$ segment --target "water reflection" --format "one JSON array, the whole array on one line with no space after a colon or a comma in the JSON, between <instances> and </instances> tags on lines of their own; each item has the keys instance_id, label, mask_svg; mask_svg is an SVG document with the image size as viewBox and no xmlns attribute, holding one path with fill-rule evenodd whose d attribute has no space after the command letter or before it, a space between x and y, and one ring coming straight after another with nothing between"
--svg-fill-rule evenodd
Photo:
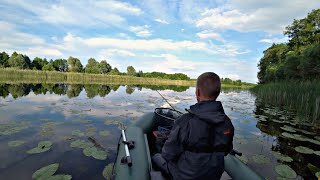
<instances>
[{"instance_id":1,"label":"water reflection","mask_svg":"<svg viewBox=\"0 0 320 180\"><path fill-rule=\"evenodd\" d=\"M0 84L0 97L6 98L10 93L14 99L19 97L26 96L32 91L36 95L49 93L51 94L53 93L57 95L66 95L70 98L79 96L82 91L85 90L88 98L93 98L96 96L104 97L108 95L112 90L117 91L120 86L125 86L125 85L112 85L90 84L81 85L83 84ZM144 88L154 90L172 90L178 92L182 92L186 91L189 87L185 86L157 85L127 85L126 88L126 94L132 94L136 90L140 91Z\"/></svg>"}]
</instances>

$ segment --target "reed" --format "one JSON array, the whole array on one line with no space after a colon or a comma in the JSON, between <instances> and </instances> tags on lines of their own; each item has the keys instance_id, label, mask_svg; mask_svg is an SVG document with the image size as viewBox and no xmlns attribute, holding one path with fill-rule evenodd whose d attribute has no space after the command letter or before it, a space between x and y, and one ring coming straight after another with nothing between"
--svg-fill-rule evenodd
<instances>
[{"instance_id":1,"label":"reed","mask_svg":"<svg viewBox=\"0 0 320 180\"><path fill-rule=\"evenodd\" d=\"M310 123L320 125L320 82L315 80L313 81L291 81L275 82L256 86L256 87L252 88L253 93L257 95L257 99L258 98L264 102L274 105L278 107L283 107L288 110L291 110L297 112L297 120L304 123Z\"/></svg>"},{"instance_id":2,"label":"reed","mask_svg":"<svg viewBox=\"0 0 320 180\"><path fill-rule=\"evenodd\" d=\"M173 80L165 79L149 78L145 78L130 76L121 75L98 74L76 73L67 72L67 73L52 71L23 70L9 68L1 69L0 67L0 83L47 83L55 83L78 84L124 84L129 85L133 84L150 85L166 85L189 86L195 86L196 82L195 80ZM249 88L253 86L247 85L243 85L239 86L226 84L221 85L224 87Z\"/></svg>"}]
</instances>

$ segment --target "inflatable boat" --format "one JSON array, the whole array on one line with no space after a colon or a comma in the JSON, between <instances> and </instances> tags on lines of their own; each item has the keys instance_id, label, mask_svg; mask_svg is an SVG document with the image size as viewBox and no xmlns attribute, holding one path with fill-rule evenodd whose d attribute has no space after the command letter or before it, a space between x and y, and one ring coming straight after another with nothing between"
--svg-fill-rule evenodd
<instances>
[{"instance_id":1,"label":"inflatable boat","mask_svg":"<svg viewBox=\"0 0 320 180\"><path fill-rule=\"evenodd\" d=\"M182 114L181 113L171 109L165 108L156 108L155 112L146 113L137 121L133 124L122 130L122 135L119 141L118 147L117 158L112 171L112 179L121 180L139 180L168 179L163 176L160 171L157 171L153 166L151 160L153 137L154 137L153 133L160 123L162 125L169 125ZM265 179L259 175L247 166L236 157L235 154L241 155L242 154L235 151L225 156L225 171L233 180L259 180Z\"/></svg>"}]
</instances>

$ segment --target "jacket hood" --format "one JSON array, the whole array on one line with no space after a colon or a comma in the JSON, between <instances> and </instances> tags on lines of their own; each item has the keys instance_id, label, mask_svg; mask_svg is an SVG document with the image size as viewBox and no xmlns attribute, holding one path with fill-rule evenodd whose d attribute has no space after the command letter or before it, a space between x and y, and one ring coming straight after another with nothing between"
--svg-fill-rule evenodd
<instances>
[{"instance_id":1,"label":"jacket hood","mask_svg":"<svg viewBox=\"0 0 320 180\"><path fill-rule=\"evenodd\" d=\"M226 116L224 112L224 110L220 101L204 101L191 106L190 107L189 111L188 109L187 111L192 114L209 123L216 124L224 121Z\"/></svg>"}]
</instances>

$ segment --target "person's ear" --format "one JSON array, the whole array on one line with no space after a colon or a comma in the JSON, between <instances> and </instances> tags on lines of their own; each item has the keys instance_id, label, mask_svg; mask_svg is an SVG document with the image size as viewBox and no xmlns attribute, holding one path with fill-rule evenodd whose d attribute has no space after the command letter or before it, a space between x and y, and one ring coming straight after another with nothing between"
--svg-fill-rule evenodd
<instances>
[{"instance_id":1,"label":"person's ear","mask_svg":"<svg viewBox=\"0 0 320 180\"><path fill-rule=\"evenodd\" d=\"M196 88L196 96L199 97L201 93L199 88Z\"/></svg>"}]
</instances>

